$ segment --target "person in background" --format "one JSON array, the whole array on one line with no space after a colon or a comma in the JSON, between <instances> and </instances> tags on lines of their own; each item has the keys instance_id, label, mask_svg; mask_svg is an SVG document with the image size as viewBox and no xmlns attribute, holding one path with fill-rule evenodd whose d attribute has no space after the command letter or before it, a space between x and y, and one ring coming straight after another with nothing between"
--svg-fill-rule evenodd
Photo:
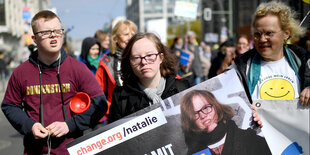
<instances>
[{"instance_id":1,"label":"person in background","mask_svg":"<svg viewBox=\"0 0 310 155\"><path fill-rule=\"evenodd\" d=\"M94 38L95 38L101 42L102 51L100 51L99 61L103 56L104 55L110 53L110 37L109 33L103 30L97 30L94 36Z\"/></svg>"},{"instance_id":2,"label":"person in background","mask_svg":"<svg viewBox=\"0 0 310 155\"><path fill-rule=\"evenodd\" d=\"M201 42L200 47L201 47L200 56L202 68L202 81L204 81L208 79L209 69L210 71L211 65L211 59L212 53L211 53L212 51L211 46L207 45L203 42Z\"/></svg>"},{"instance_id":3,"label":"person in background","mask_svg":"<svg viewBox=\"0 0 310 155\"><path fill-rule=\"evenodd\" d=\"M292 37L300 36L304 33L304 29L298 25L298 22L294 19L295 13L286 5L284 3L272 1L267 3L261 3L256 10L254 14L252 23L254 40L254 48L239 57L235 58L235 63L232 67L236 68L251 103L253 99L294 99L299 98L300 104L306 106L310 106L310 68L309 64L310 60L310 54L302 48L295 45L288 45L286 42ZM257 121L261 127L262 123L257 115L255 107L253 105L254 113L254 120ZM263 85L269 82L269 89L264 89ZM283 85L285 83L285 87L278 87Z\"/></svg>"},{"instance_id":4,"label":"person in background","mask_svg":"<svg viewBox=\"0 0 310 155\"><path fill-rule=\"evenodd\" d=\"M194 57L193 53L187 50L183 49L184 47L183 42L183 38L181 37L175 37L172 44L170 48L173 55L177 61L175 61L176 63L176 73L178 78L182 78L188 80L189 84L190 82L190 87L195 85L195 77L193 73L193 71L191 67L192 63L192 61Z\"/></svg>"},{"instance_id":5,"label":"person in background","mask_svg":"<svg viewBox=\"0 0 310 155\"><path fill-rule=\"evenodd\" d=\"M110 111L108 117L109 123L110 123L135 112L156 103L158 103L164 99L178 93L183 90L187 89L189 85L187 81L183 79L176 79L175 70L175 63L172 55L167 47L163 45L158 37L152 33L138 33L132 37L122 55L121 73L124 84L123 86L118 86L114 89Z\"/></svg>"},{"instance_id":6,"label":"person in background","mask_svg":"<svg viewBox=\"0 0 310 155\"><path fill-rule=\"evenodd\" d=\"M117 23L114 27L112 31L111 48L111 53L109 53L103 56L99 62L99 66L96 73L96 78L104 92L107 98L108 104L108 108L109 106L110 107L112 99L112 94L115 87L116 86L122 86L123 82L121 78L121 56L128 42L131 38L137 31L137 27L132 21L128 20L122 20ZM109 113L109 107L108 111L105 116L101 121L104 121L104 124L108 123L107 122L107 117Z\"/></svg>"},{"instance_id":7,"label":"person in background","mask_svg":"<svg viewBox=\"0 0 310 155\"><path fill-rule=\"evenodd\" d=\"M177 75L177 77L184 79L185 79L189 82L189 86L191 87L195 85L195 78L191 67L193 56L194 55L190 52L181 51L179 61L178 65L179 64L176 71Z\"/></svg>"},{"instance_id":8,"label":"person in background","mask_svg":"<svg viewBox=\"0 0 310 155\"><path fill-rule=\"evenodd\" d=\"M232 119L234 115L234 110L229 105L221 104L212 93L206 90L193 90L188 92L182 97L180 105L181 113L181 124L185 139L185 142L188 148L188 155L191 155L195 153L203 154L222 155L229 155L233 154L244 155L272 155L265 139L256 134L256 131L250 128L246 129L247 130L240 129Z\"/></svg>"},{"instance_id":9,"label":"person in background","mask_svg":"<svg viewBox=\"0 0 310 155\"><path fill-rule=\"evenodd\" d=\"M310 54L310 24L309 27L307 29L306 33L303 37L302 36L298 42L298 46L305 48Z\"/></svg>"},{"instance_id":10,"label":"person in background","mask_svg":"<svg viewBox=\"0 0 310 155\"><path fill-rule=\"evenodd\" d=\"M183 46L183 41L182 37L177 37L179 36L175 37L172 44L170 48L172 53L178 58L179 58L180 54L180 52L184 51Z\"/></svg>"},{"instance_id":11,"label":"person in background","mask_svg":"<svg viewBox=\"0 0 310 155\"><path fill-rule=\"evenodd\" d=\"M200 52L198 44L197 46L196 36L195 32L191 31L190 30L187 34L187 36L188 42L184 45L184 49L187 51L191 52L193 54L193 58L191 66L192 71L195 78L195 85L200 83L201 81L202 73L202 69L200 57L199 51Z\"/></svg>"},{"instance_id":12,"label":"person in background","mask_svg":"<svg viewBox=\"0 0 310 155\"><path fill-rule=\"evenodd\" d=\"M219 70L218 70L217 74L219 74L225 71L227 67L228 67L234 63L234 59L238 56L240 56L240 55L245 53L246 52L250 49L250 43L246 35L242 35L240 36L239 37L237 43L236 49L233 55L226 55Z\"/></svg>"},{"instance_id":13,"label":"person in background","mask_svg":"<svg viewBox=\"0 0 310 155\"><path fill-rule=\"evenodd\" d=\"M37 50L31 53L30 58L15 69L10 78L4 98L1 105L2 111L11 124L20 134L24 135L24 154L58 154L65 155L69 154L65 144L82 135L82 131L96 124L100 118L104 115L107 109L107 103L103 92L95 78L83 63L67 55L64 49L62 48L64 33L60 19L53 12L46 10L42 10L36 14L32 19L31 24L34 34L32 37L37 46ZM73 114L70 110L69 103L71 99L77 92L84 92L88 94L91 99L90 108L83 113L79 114Z\"/></svg>"},{"instance_id":14,"label":"person in background","mask_svg":"<svg viewBox=\"0 0 310 155\"><path fill-rule=\"evenodd\" d=\"M234 57L234 53L235 49L234 42L232 40L228 40L226 41L220 45L219 50L219 51L213 60L211 60L211 66L209 71L208 78L210 78L214 77L219 74L223 71L221 67L222 67L222 64L225 59L232 59ZM226 65L225 68L227 67Z\"/></svg>"},{"instance_id":15,"label":"person in background","mask_svg":"<svg viewBox=\"0 0 310 155\"><path fill-rule=\"evenodd\" d=\"M246 52L250 49L250 42L247 36L245 35L241 35L238 37L237 44L235 53L235 57L236 57Z\"/></svg>"},{"instance_id":16,"label":"person in background","mask_svg":"<svg viewBox=\"0 0 310 155\"><path fill-rule=\"evenodd\" d=\"M95 76L98 67L99 65L99 56L101 49L101 43L96 39L92 37L88 37L83 40L81 50L82 48L80 56L79 55L78 60L84 63L92 72Z\"/></svg>"},{"instance_id":17,"label":"person in background","mask_svg":"<svg viewBox=\"0 0 310 155\"><path fill-rule=\"evenodd\" d=\"M0 80L6 79L5 78L7 77L8 71L7 66L7 62L5 61L3 52L0 52L0 77L1 75ZM2 82L1 80L0 82Z\"/></svg>"},{"instance_id":18,"label":"person in background","mask_svg":"<svg viewBox=\"0 0 310 155\"><path fill-rule=\"evenodd\" d=\"M74 58L78 58L77 57L74 53L73 47L71 42L69 41L67 40L69 39L64 38L64 42L62 48L65 48L63 49L67 52L65 53Z\"/></svg>"},{"instance_id":19,"label":"person in background","mask_svg":"<svg viewBox=\"0 0 310 155\"><path fill-rule=\"evenodd\" d=\"M183 48L183 38L178 36L176 37L175 37L171 46L170 45L170 50L173 55L177 60L181 59L180 57L182 52L186 52L185 51ZM177 63L174 65L178 68L180 65L179 61L174 61Z\"/></svg>"}]
</instances>

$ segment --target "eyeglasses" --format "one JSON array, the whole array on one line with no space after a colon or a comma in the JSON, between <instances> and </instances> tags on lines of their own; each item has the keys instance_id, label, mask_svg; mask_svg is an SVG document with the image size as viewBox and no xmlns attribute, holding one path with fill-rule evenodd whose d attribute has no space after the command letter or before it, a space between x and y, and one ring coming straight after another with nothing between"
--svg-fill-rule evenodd
<instances>
[{"instance_id":1,"label":"eyeglasses","mask_svg":"<svg viewBox=\"0 0 310 155\"><path fill-rule=\"evenodd\" d=\"M133 65L137 65L141 63L143 59L148 63L152 63L156 61L157 57L159 54L159 53L155 54L149 54L143 57L132 57L130 58L131 62Z\"/></svg>"},{"instance_id":2,"label":"eyeglasses","mask_svg":"<svg viewBox=\"0 0 310 155\"><path fill-rule=\"evenodd\" d=\"M41 34L39 35L43 38L47 38L51 36L54 31L55 36L56 35L57 36L62 36L64 33L64 29L56 29L54 30L49 30L41 31L34 33L34 35Z\"/></svg>"},{"instance_id":3,"label":"eyeglasses","mask_svg":"<svg viewBox=\"0 0 310 155\"><path fill-rule=\"evenodd\" d=\"M200 112L201 112L206 115L210 113L211 113L213 108L212 109L213 105L214 104L209 104L203 107L199 110L195 112L195 118L197 121L200 117Z\"/></svg>"},{"instance_id":4,"label":"eyeglasses","mask_svg":"<svg viewBox=\"0 0 310 155\"><path fill-rule=\"evenodd\" d=\"M280 32L281 31L275 32L267 31L269 32L263 32L265 33L261 32L254 32L254 39L258 40L259 39L263 36L266 38L264 39L269 39L273 37L276 33Z\"/></svg>"}]
</instances>

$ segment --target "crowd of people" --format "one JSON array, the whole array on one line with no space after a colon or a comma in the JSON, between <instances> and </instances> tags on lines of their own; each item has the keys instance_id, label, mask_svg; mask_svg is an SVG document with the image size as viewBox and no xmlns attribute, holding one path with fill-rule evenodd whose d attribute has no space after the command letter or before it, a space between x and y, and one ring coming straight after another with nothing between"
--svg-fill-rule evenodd
<instances>
[{"instance_id":1,"label":"crowd of people","mask_svg":"<svg viewBox=\"0 0 310 155\"><path fill-rule=\"evenodd\" d=\"M113 27L111 35L103 30L98 30L93 37L88 37L83 40L80 56L76 59L68 55L63 47L64 30L60 19L53 12L44 10L37 13L33 18L31 23L34 34L32 38L38 47L31 54L28 60L15 69L10 79L1 107L5 115L14 128L24 136L25 154L68 154L65 144L82 135L84 130L100 125L105 125L165 99L203 81L216 76L234 67L252 104L252 99L265 99L260 96L262 92L261 87L265 79L269 77L277 78L281 75L289 78L294 89L293 98L283 98L288 99L299 98L302 105L310 106L310 54L309 47L302 47L287 44L292 37L304 36L305 28L299 27L291 8L280 2L269 2L260 4L255 13L252 25L253 31L253 41L250 36L239 34L236 42L229 39L220 44L219 48L214 49L205 42L197 43L195 32L189 31L185 37L176 37L169 48L160 41L159 37L152 33L140 33L134 23L129 20L121 20ZM244 141L240 141L240 145L249 141L249 135L251 140L256 140L260 147L249 147L248 153L258 150L263 150L270 154L265 142L250 131L240 131L231 120L232 110L222 105L211 95L207 91L188 93L183 100L184 104L181 108L182 121L191 118L196 118L194 126L182 125L185 136L194 131L206 131L199 120L210 113L215 117L213 126L206 134L210 133L215 129L233 128L236 133L244 134ZM70 99L78 92L85 92L90 96L91 106L86 112L79 114L71 113L69 105ZM199 149L201 144L213 143L213 141L196 143L194 139L185 139L189 147L189 152L193 153ZM233 148L222 147L218 150L211 150L215 154L227 152ZM262 128L262 123L253 106L254 118ZM229 114L224 117L220 117L220 112ZM230 139L229 132L226 140Z\"/></svg>"}]
</instances>

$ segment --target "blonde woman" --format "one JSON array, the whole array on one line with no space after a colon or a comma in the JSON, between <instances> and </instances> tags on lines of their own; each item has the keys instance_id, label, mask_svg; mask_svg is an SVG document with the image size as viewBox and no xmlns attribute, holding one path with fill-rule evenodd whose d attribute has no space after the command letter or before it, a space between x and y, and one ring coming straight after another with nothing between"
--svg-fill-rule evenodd
<instances>
[{"instance_id":1,"label":"blonde woman","mask_svg":"<svg viewBox=\"0 0 310 155\"><path fill-rule=\"evenodd\" d=\"M300 36L304 33L304 29L300 27L298 23L295 19L295 14L288 6L281 2L270 1L272 2L260 4L254 14L252 25L254 41L254 48L250 50L241 56L235 59L235 67L239 74L249 99L251 103L253 99L272 99L276 100L293 99L299 99L301 105L308 106L310 105L310 66L308 65L310 61L310 54L302 48L294 45L287 45L287 41L292 37ZM262 128L263 126L254 106L252 106L254 113L254 119Z\"/></svg>"},{"instance_id":2,"label":"blonde woman","mask_svg":"<svg viewBox=\"0 0 310 155\"><path fill-rule=\"evenodd\" d=\"M249 99L292 99L299 98L302 105L310 105L310 68L307 64L310 60L310 54L302 48L294 45L287 45L287 41L292 37L298 36L304 34L304 29L300 27L296 20L294 18L294 13L286 4L279 2L272 1L267 3L263 3L259 5L254 15L252 26L254 41L254 48L239 57L235 58L235 64L247 92ZM263 85L270 82L270 89L264 89ZM285 87L281 87L282 83L286 83Z\"/></svg>"},{"instance_id":3,"label":"blonde woman","mask_svg":"<svg viewBox=\"0 0 310 155\"><path fill-rule=\"evenodd\" d=\"M112 100L112 93L116 85L117 86L122 86L123 82L122 83L120 68L121 70L121 56L128 42L131 38L137 31L137 27L132 21L128 20L122 20L117 23L114 27L112 31L111 44L111 53L106 54L108 55L103 56L99 62L99 66L96 73L96 78L106 95L108 103L109 108ZM107 120L107 117L105 117L101 120ZM108 111L105 116L109 115L109 109Z\"/></svg>"}]
</instances>

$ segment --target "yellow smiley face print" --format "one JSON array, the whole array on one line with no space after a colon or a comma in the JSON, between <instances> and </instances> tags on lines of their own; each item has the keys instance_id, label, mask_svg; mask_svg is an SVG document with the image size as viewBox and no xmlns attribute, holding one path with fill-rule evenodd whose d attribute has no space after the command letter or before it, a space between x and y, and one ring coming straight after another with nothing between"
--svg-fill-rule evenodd
<instances>
[{"instance_id":1,"label":"yellow smiley face print","mask_svg":"<svg viewBox=\"0 0 310 155\"><path fill-rule=\"evenodd\" d=\"M283 79L272 79L263 83L260 89L260 95L261 99L275 99L279 100L288 99L294 99L295 94L293 86L287 80Z\"/></svg>"}]
</instances>

